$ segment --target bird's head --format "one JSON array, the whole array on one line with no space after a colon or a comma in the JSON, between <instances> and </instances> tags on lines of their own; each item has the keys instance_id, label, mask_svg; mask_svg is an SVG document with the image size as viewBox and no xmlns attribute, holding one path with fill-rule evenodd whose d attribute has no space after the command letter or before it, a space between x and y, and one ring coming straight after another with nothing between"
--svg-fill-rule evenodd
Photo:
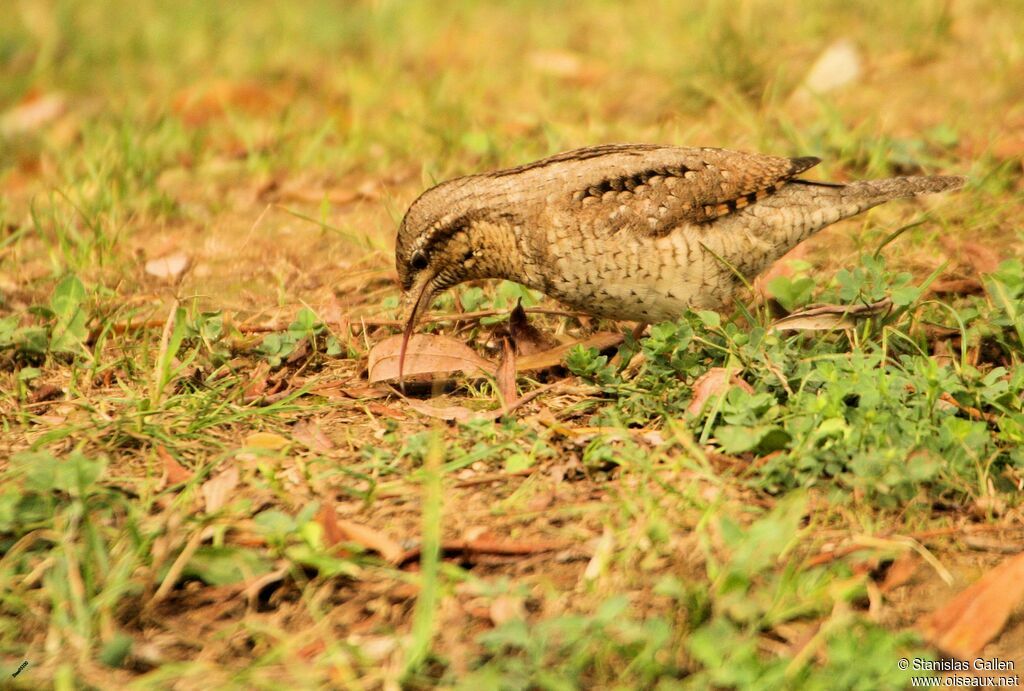
<instances>
[{"instance_id":1,"label":"bird's head","mask_svg":"<svg viewBox=\"0 0 1024 691\"><path fill-rule=\"evenodd\" d=\"M409 208L399 227L396 242L396 267L402 292L402 304L407 318L400 356L400 377L408 341L417 323L439 292L469 280L488 278L516 278L522 261L516 239L517 221L507 200L483 175L449 181L427 190Z\"/></svg>"}]
</instances>

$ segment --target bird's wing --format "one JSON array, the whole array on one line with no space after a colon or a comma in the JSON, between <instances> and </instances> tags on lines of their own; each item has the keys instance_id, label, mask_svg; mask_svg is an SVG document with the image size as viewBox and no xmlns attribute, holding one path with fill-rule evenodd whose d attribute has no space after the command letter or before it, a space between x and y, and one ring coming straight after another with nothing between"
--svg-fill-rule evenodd
<instances>
[{"instance_id":1,"label":"bird's wing","mask_svg":"<svg viewBox=\"0 0 1024 691\"><path fill-rule=\"evenodd\" d=\"M821 161L813 157L787 158L707 148L684 148L637 145L611 145L562 154L553 161L566 175L561 181L570 183L570 205L578 218L608 223L612 232L626 230L649 236L660 236L683 224L704 224L740 209L773 193L788 181Z\"/></svg>"}]
</instances>

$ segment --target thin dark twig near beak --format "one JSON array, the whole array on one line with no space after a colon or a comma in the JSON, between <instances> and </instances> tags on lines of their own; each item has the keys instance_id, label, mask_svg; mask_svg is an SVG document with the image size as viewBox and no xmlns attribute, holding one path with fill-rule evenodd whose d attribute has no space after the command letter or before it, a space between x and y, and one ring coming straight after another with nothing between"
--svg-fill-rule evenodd
<instances>
[{"instance_id":1,"label":"thin dark twig near beak","mask_svg":"<svg viewBox=\"0 0 1024 691\"><path fill-rule=\"evenodd\" d=\"M399 353L399 381L400 389L403 395L405 394L404 379L404 362L407 350L407 346L419 317L424 297L432 281L428 280L424 282L419 294L413 304L406 324L404 330Z\"/></svg>"}]
</instances>

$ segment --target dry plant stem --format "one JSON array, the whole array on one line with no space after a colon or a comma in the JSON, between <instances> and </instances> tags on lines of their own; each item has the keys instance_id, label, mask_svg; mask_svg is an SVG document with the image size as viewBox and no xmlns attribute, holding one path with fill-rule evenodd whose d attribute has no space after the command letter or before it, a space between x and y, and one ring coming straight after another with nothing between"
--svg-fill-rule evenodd
<instances>
[{"instance_id":1,"label":"dry plant stem","mask_svg":"<svg viewBox=\"0 0 1024 691\"><path fill-rule=\"evenodd\" d=\"M994 532L1005 529L1005 526L997 525L973 525L929 530L912 533L906 536L917 541L966 533ZM809 558L804 564L804 568L809 568L829 563L863 550L872 548L873 545L861 544L843 546L827 552L823 552ZM899 536L886 535L877 537L884 538L898 537Z\"/></svg>"},{"instance_id":2,"label":"dry plant stem","mask_svg":"<svg viewBox=\"0 0 1024 691\"><path fill-rule=\"evenodd\" d=\"M195 533L189 540L177 559L174 561L160 586L149 602L145 606L150 608L166 598L175 585L183 570L204 540L213 535L213 528L209 527Z\"/></svg>"},{"instance_id":3,"label":"dry plant stem","mask_svg":"<svg viewBox=\"0 0 1024 691\"><path fill-rule=\"evenodd\" d=\"M505 556L521 556L561 550L570 547L569 543L549 541L508 541L493 539L446 541L440 546L444 554L461 554L467 557L478 554ZM420 547L416 546L405 552L394 562L398 566L402 566L418 558L420 553Z\"/></svg>"}]
</instances>

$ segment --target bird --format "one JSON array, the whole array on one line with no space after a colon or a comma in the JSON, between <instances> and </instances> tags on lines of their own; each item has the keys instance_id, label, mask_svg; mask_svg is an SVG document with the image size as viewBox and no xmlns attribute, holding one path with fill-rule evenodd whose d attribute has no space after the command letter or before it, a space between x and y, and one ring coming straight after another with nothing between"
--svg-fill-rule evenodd
<instances>
[{"instance_id":1,"label":"bird","mask_svg":"<svg viewBox=\"0 0 1024 691\"><path fill-rule=\"evenodd\" d=\"M512 168L458 177L427 189L410 205L397 230L395 260L406 320L399 360L401 374L409 337L437 294L462 282L479 279L507 279L544 293L578 311L605 318L650 323L678 318L688 309L719 309L729 303L737 289L803 240L827 226L893 199L954 190L965 185L961 176L910 176L842 183L813 181L798 177L822 161L813 155L793 158L717 148L635 144L607 144L573 150Z\"/></svg>"}]
</instances>

